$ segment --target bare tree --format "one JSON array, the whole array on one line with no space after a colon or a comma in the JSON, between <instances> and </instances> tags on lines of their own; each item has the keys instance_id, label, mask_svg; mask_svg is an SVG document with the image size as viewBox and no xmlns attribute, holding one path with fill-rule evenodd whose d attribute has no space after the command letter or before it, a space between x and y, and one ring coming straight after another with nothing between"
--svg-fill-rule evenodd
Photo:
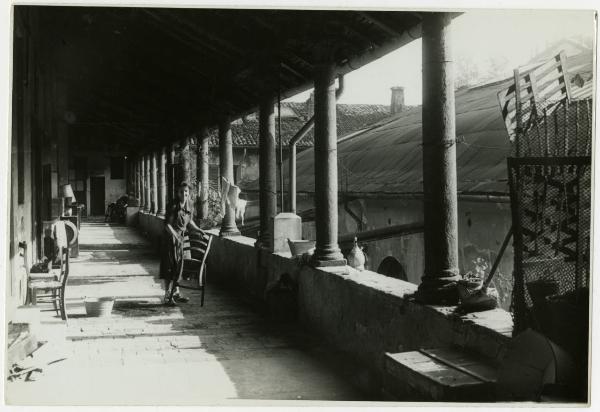
<instances>
[{"instance_id":1,"label":"bare tree","mask_svg":"<svg viewBox=\"0 0 600 412\"><path fill-rule=\"evenodd\" d=\"M484 63L475 61L470 57L466 57L458 58L456 62L455 75L455 85L457 89L465 87L471 87L475 85L497 80L503 77L507 77L510 75L508 65L508 58L501 56L499 57L489 57Z\"/></svg>"}]
</instances>

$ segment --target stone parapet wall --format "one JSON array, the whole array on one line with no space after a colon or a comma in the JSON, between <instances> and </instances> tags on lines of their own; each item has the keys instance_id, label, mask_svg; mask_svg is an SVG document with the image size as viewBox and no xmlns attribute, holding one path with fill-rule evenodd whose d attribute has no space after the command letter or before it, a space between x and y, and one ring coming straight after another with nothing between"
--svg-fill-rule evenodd
<instances>
[{"instance_id":1,"label":"stone parapet wall","mask_svg":"<svg viewBox=\"0 0 600 412\"><path fill-rule=\"evenodd\" d=\"M383 377L385 353L451 346L456 345L497 360L501 358L512 333L512 320L509 313L501 309L460 316L454 314L455 307L430 306L417 303L410 297L416 290L416 285L369 271L359 272L347 267L346 275L302 265L288 255L271 253L254 247L255 239L240 236L228 238L215 237L208 261L209 282L217 282L235 291L247 299L263 303L268 285L277 281L282 274L287 273L298 283L298 318L302 325L317 334L328 343L354 359L370 372L370 376L359 379L380 381Z\"/></svg>"}]
</instances>

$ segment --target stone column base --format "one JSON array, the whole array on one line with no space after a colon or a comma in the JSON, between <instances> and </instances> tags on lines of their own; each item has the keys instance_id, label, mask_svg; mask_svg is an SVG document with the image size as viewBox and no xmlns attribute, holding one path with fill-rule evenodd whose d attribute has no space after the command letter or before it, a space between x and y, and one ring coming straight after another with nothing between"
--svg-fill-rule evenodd
<instances>
[{"instance_id":1,"label":"stone column base","mask_svg":"<svg viewBox=\"0 0 600 412\"><path fill-rule=\"evenodd\" d=\"M314 267L327 272L339 274L344 275L350 275L350 268L347 264L346 259L336 260L321 260L312 258L311 262Z\"/></svg>"},{"instance_id":2,"label":"stone column base","mask_svg":"<svg viewBox=\"0 0 600 412\"><path fill-rule=\"evenodd\" d=\"M333 270L337 273L338 272L345 274L349 274L349 271L347 269L347 260L342 258L343 259L327 260L323 260L313 256L311 260L312 266L316 268L329 269Z\"/></svg>"},{"instance_id":3,"label":"stone column base","mask_svg":"<svg viewBox=\"0 0 600 412\"><path fill-rule=\"evenodd\" d=\"M235 230L229 231L227 230L223 231L222 229L219 233L219 236L222 237L228 237L241 236L241 232L239 230Z\"/></svg>"},{"instance_id":4,"label":"stone column base","mask_svg":"<svg viewBox=\"0 0 600 412\"><path fill-rule=\"evenodd\" d=\"M424 304L445 305L454 306L458 304L459 300L457 285L455 280L446 281L444 280L437 281L433 279L431 280L423 280L415 294L415 300Z\"/></svg>"}]
</instances>

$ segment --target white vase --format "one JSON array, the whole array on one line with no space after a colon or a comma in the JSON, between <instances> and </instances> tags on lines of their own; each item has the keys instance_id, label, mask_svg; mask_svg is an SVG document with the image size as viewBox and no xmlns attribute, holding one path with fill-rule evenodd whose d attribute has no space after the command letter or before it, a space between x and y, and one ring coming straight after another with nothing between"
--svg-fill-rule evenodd
<instances>
[{"instance_id":1,"label":"white vase","mask_svg":"<svg viewBox=\"0 0 600 412\"><path fill-rule=\"evenodd\" d=\"M361 271L365 269L364 264L365 266L366 258L361 247L357 244L357 239L355 236L354 241L354 245L347 257L348 265L353 268Z\"/></svg>"}]
</instances>

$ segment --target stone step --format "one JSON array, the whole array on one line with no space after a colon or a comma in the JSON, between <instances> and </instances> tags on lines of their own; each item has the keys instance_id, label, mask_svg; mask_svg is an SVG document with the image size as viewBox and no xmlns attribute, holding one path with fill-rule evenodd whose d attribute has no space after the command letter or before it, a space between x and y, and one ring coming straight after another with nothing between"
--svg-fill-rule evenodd
<instances>
[{"instance_id":1,"label":"stone step","mask_svg":"<svg viewBox=\"0 0 600 412\"><path fill-rule=\"evenodd\" d=\"M386 353L385 358L386 378L385 391L403 400L418 401L469 402L486 402L493 401L495 397L495 386L497 378L497 366L490 360L473 353L457 348L439 348L398 353Z\"/></svg>"}]
</instances>

